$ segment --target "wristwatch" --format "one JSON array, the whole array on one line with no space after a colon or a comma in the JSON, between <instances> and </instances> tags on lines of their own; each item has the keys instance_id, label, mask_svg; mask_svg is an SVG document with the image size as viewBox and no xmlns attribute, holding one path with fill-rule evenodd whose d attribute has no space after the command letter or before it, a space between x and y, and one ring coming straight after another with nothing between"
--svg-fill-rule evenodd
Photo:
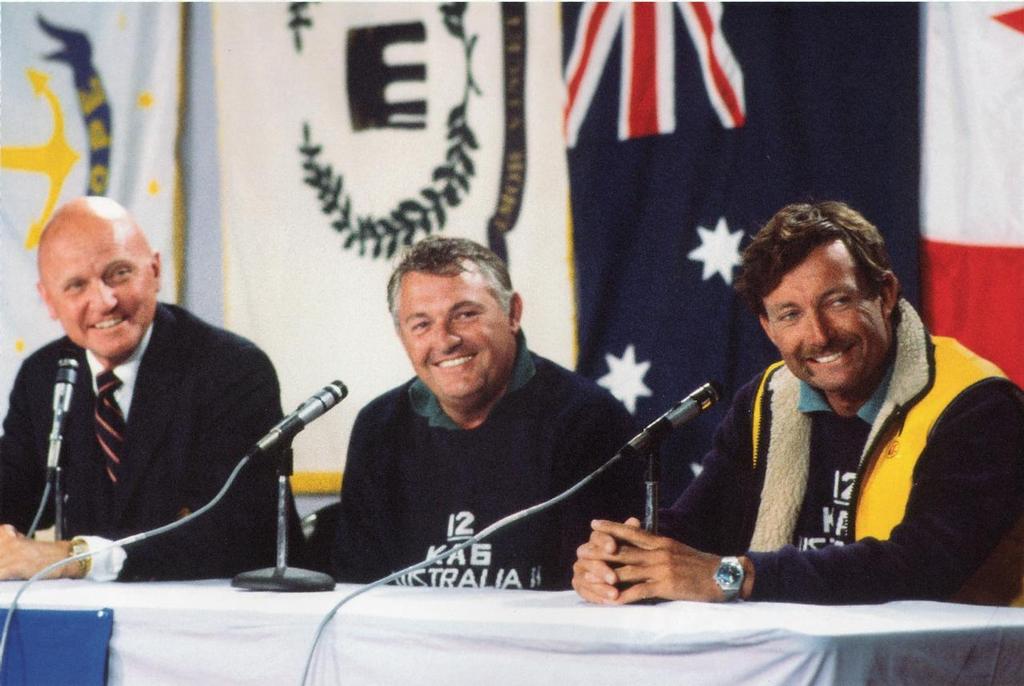
<instances>
[{"instance_id":1,"label":"wristwatch","mask_svg":"<svg viewBox=\"0 0 1024 686\"><path fill-rule=\"evenodd\" d=\"M90 549L87 541L80 537L71 538L71 549L68 556L71 557L85 553L88 553ZM80 578L87 578L92 566L92 557L88 556L77 560L78 569L80 574Z\"/></svg>"},{"instance_id":2,"label":"wristwatch","mask_svg":"<svg viewBox=\"0 0 1024 686\"><path fill-rule=\"evenodd\" d=\"M744 581L745 573L743 566L737 557L723 557L714 575L714 580L723 593L726 602L735 600L738 596Z\"/></svg>"}]
</instances>

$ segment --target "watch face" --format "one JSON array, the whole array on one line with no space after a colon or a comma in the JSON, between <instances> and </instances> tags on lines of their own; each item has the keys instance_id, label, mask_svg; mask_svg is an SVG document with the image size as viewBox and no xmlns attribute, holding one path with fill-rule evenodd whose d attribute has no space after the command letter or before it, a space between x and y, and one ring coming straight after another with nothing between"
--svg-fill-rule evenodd
<instances>
[{"instance_id":1,"label":"watch face","mask_svg":"<svg viewBox=\"0 0 1024 686\"><path fill-rule=\"evenodd\" d=\"M719 584L725 586L729 586L736 583L739 579L739 576L733 568L729 567L720 568L717 573L716 578Z\"/></svg>"},{"instance_id":2,"label":"watch face","mask_svg":"<svg viewBox=\"0 0 1024 686\"><path fill-rule=\"evenodd\" d=\"M715 575L715 579L719 586L724 589L729 589L738 587L742 583L743 573L743 568L738 562L728 559L724 559L718 569Z\"/></svg>"}]
</instances>

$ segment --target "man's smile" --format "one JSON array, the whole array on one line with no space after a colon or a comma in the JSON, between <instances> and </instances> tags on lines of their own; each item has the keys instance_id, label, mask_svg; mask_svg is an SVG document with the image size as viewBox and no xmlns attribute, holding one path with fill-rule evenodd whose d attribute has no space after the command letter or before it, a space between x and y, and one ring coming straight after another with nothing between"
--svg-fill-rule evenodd
<instances>
[{"instance_id":1,"label":"man's smile","mask_svg":"<svg viewBox=\"0 0 1024 686\"><path fill-rule=\"evenodd\" d=\"M823 366L835 365L844 361L849 357L849 353L856 346L856 341L850 340L844 340L840 341L835 341L824 350L816 351L801 356L805 364Z\"/></svg>"},{"instance_id":2,"label":"man's smile","mask_svg":"<svg viewBox=\"0 0 1024 686\"><path fill-rule=\"evenodd\" d=\"M809 361L819 364L825 365L833 362L837 360L842 356L842 352L835 352L824 356L814 357L809 358Z\"/></svg>"},{"instance_id":3,"label":"man's smile","mask_svg":"<svg viewBox=\"0 0 1024 686\"><path fill-rule=\"evenodd\" d=\"M93 328L102 330L109 329L125 321L125 317L115 317L106 319L93 325Z\"/></svg>"},{"instance_id":4,"label":"man's smile","mask_svg":"<svg viewBox=\"0 0 1024 686\"><path fill-rule=\"evenodd\" d=\"M436 363L436 366L447 369L463 365L474 357L474 355L468 355L455 358L447 359Z\"/></svg>"}]
</instances>

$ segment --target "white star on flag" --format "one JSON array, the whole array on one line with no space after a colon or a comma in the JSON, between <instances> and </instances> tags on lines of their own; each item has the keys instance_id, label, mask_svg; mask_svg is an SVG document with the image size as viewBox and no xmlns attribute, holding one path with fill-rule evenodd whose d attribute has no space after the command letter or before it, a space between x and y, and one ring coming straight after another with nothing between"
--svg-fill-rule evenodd
<instances>
[{"instance_id":1,"label":"white star on flag","mask_svg":"<svg viewBox=\"0 0 1024 686\"><path fill-rule=\"evenodd\" d=\"M599 385L609 390L611 394L623 404L631 414L636 414L636 404L639 397L652 396L652 391L644 384L643 379L650 366L650 361L637 363L634 345L629 344L620 359L611 354L606 354L605 359L610 371L596 381Z\"/></svg>"},{"instance_id":2,"label":"white star on flag","mask_svg":"<svg viewBox=\"0 0 1024 686\"><path fill-rule=\"evenodd\" d=\"M725 217L720 217L713 231L699 225L697 229L701 242L700 246L688 253L688 258L697 262L702 262L703 267L702 280L707 281L716 273L721 275L726 284L731 284L733 269L741 264L739 249L739 244L743 236L743 231L730 232Z\"/></svg>"}]
</instances>

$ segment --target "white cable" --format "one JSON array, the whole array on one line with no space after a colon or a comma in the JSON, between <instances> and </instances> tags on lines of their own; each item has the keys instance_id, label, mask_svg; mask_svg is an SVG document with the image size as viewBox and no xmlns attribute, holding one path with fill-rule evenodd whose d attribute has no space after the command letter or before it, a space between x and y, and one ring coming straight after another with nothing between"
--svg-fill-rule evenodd
<instances>
[{"instance_id":1,"label":"white cable","mask_svg":"<svg viewBox=\"0 0 1024 686\"><path fill-rule=\"evenodd\" d=\"M95 550L91 550L64 558L42 569L26 580L15 594L10 604L0 639L0 674L1 674L10 627L19 599L32 583L65 565L82 560L117 547L125 547L163 534L180 527L204 514L221 500L235 480L243 467L250 461L250 456L246 455L236 465L223 486L209 502L187 516L165 525L146 531L137 533L112 542Z\"/></svg>"},{"instance_id":2,"label":"white cable","mask_svg":"<svg viewBox=\"0 0 1024 686\"><path fill-rule=\"evenodd\" d=\"M27 538L33 538L46 506L51 488L51 480L47 478L43 493L41 497L39 505L33 520L26 535Z\"/></svg>"},{"instance_id":3,"label":"white cable","mask_svg":"<svg viewBox=\"0 0 1024 686\"><path fill-rule=\"evenodd\" d=\"M300 686L305 686L316 648L326 627L334 617L342 606L354 598L379 586L384 585L414 571L425 568L445 559L470 546L483 540L504 527L540 512L568 498L619 460L624 454L620 451L598 468L564 491L548 500L511 514L501 519L449 550L435 555L364 586L344 597L327 613L318 626L306 660Z\"/></svg>"}]
</instances>

